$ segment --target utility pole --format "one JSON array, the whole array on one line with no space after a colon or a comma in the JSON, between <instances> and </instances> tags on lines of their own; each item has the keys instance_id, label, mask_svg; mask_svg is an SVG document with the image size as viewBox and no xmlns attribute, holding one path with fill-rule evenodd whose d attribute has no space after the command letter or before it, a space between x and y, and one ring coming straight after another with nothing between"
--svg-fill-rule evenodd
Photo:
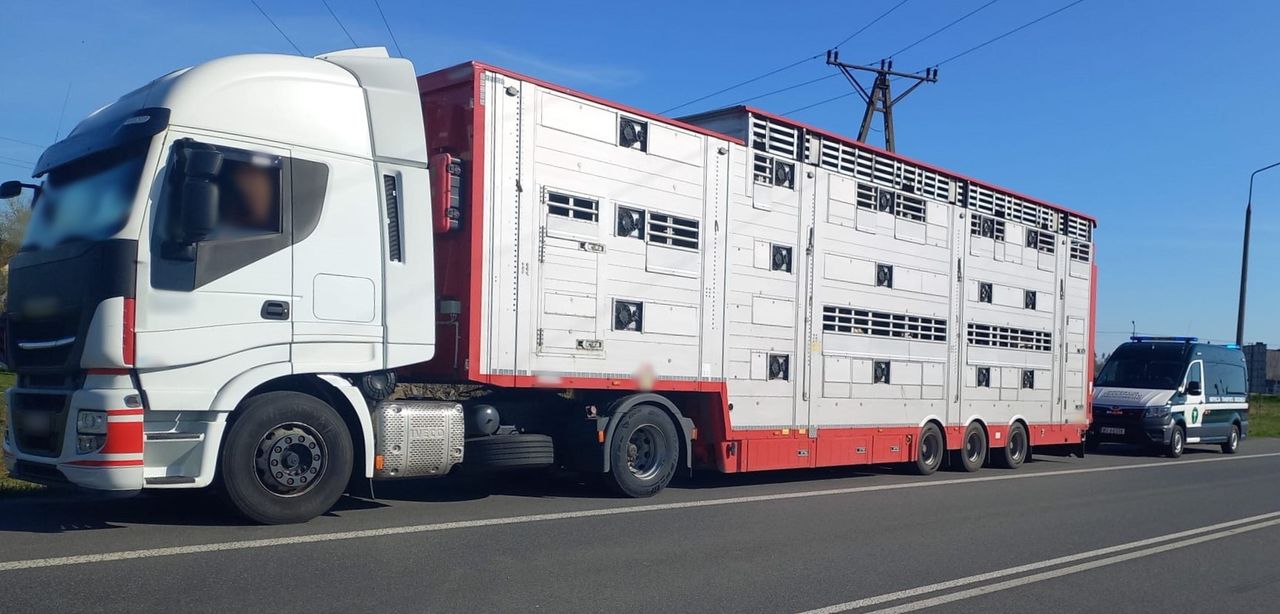
<instances>
[{"instance_id":1,"label":"utility pole","mask_svg":"<svg viewBox=\"0 0 1280 614\"><path fill-rule=\"evenodd\" d=\"M937 81L939 70L935 67L926 69L924 73L904 73L893 70L892 59L881 60L879 67L850 64L839 61L839 50L828 50L826 58L827 65L836 66L854 87L866 105L859 130L858 141L867 142L874 114L878 112L882 114L885 143L885 149L891 152L895 151L895 143L893 123L893 107L923 83ZM895 98L891 95L890 77L905 78L915 80L913 84ZM853 71L862 71L874 73L875 77L869 91L854 76Z\"/></svg>"}]
</instances>

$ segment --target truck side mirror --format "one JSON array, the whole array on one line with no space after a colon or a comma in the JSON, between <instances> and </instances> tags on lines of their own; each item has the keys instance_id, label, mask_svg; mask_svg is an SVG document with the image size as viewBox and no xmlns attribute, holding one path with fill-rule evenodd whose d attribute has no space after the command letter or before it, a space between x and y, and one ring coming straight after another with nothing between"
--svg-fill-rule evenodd
<instances>
[{"instance_id":1,"label":"truck side mirror","mask_svg":"<svg viewBox=\"0 0 1280 614\"><path fill-rule=\"evenodd\" d=\"M18 197L21 193L23 186L24 188L22 181L13 180L0 183L0 198L7 199Z\"/></svg>"},{"instance_id":2,"label":"truck side mirror","mask_svg":"<svg viewBox=\"0 0 1280 614\"><path fill-rule=\"evenodd\" d=\"M1191 381L1186 384L1186 394L1189 396L1199 396L1202 392L1202 386L1201 382L1197 381Z\"/></svg>"},{"instance_id":3,"label":"truck side mirror","mask_svg":"<svg viewBox=\"0 0 1280 614\"><path fill-rule=\"evenodd\" d=\"M185 150L185 161L181 191L181 243L193 244L206 239L218 222L220 194L217 178L223 164L223 155L214 149L192 149Z\"/></svg>"}]
</instances>

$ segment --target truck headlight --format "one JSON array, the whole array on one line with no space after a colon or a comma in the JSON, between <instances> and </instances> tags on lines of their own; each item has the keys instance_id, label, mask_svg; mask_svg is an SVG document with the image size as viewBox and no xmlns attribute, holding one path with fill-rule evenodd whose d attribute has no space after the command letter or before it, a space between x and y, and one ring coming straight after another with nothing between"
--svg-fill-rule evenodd
<instances>
[{"instance_id":1,"label":"truck headlight","mask_svg":"<svg viewBox=\"0 0 1280 614\"><path fill-rule=\"evenodd\" d=\"M1163 418L1168 416L1171 412L1171 407L1167 404L1162 406L1154 406L1148 407L1145 411L1145 416L1151 418Z\"/></svg>"},{"instance_id":2,"label":"truck headlight","mask_svg":"<svg viewBox=\"0 0 1280 614\"><path fill-rule=\"evenodd\" d=\"M102 449L106 442L106 435L77 435L77 454L84 454L92 453Z\"/></svg>"},{"instance_id":3,"label":"truck headlight","mask_svg":"<svg viewBox=\"0 0 1280 614\"><path fill-rule=\"evenodd\" d=\"M82 435L105 435L107 432L107 416L106 412L85 410L80 410L77 415L77 432Z\"/></svg>"}]
</instances>

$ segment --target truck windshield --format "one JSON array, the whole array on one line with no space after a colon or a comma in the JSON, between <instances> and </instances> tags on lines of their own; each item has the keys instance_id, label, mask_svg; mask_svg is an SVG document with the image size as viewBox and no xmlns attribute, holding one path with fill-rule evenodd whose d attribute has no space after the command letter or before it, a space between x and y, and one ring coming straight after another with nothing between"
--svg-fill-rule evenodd
<instances>
[{"instance_id":1,"label":"truck windshield","mask_svg":"<svg viewBox=\"0 0 1280 614\"><path fill-rule=\"evenodd\" d=\"M1170 390L1178 388L1181 384L1187 368L1190 346L1183 344L1126 343L1120 346L1107 361L1095 381L1095 386Z\"/></svg>"},{"instance_id":2,"label":"truck windshield","mask_svg":"<svg viewBox=\"0 0 1280 614\"><path fill-rule=\"evenodd\" d=\"M73 241L105 239L117 233L127 220L140 179L146 148L144 143L100 152L50 171L35 202L30 222L21 249L27 251L45 249Z\"/></svg>"}]
</instances>

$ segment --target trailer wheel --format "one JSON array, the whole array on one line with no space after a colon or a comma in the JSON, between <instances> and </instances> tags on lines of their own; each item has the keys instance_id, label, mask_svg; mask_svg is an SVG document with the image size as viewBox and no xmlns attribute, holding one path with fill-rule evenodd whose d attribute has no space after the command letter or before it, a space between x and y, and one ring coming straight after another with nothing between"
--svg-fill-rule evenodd
<instances>
[{"instance_id":1,"label":"trailer wheel","mask_svg":"<svg viewBox=\"0 0 1280 614\"><path fill-rule=\"evenodd\" d=\"M1175 424L1170 435L1170 441L1165 447L1164 454L1170 458L1178 458L1182 455L1185 445L1185 435L1182 425Z\"/></svg>"},{"instance_id":2,"label":"trailer wheel","mask_svg":"<svg viewBox=\"0 0 1280 614\"><path fill-rule=\"evenodd\" d=\"M1015 469L1022 465L1028 457L1029 449L1029 441L1026 430L1021 423L1016 422L1011 426L1007 436L1005 447L994 450L993 460L997 466L1008 469Z\"/></svg>"},{"instance_id":3,"label":"trailer wheel","mask_svg":"<svg viewBox=\"0 0 1280 614\"><path fill-rule=\"evenodd\" d=\"M622 495L638 498L651 496L662 490L671 480L677 468L680 452L676 427L664 411L651 405L639 405L623 414L613 434L609 449L611 486Z\"/></svg>"},{"instance_id":4,"label":"trailer wheel","mask_svg":"<svg viewBox=\"0 0 1280 614\"><path fill-rule=\"evenodd\" d=\"M503 435L494 435L476 438L465 441L464 465L481 469L508 469L537 468L551 466L555 460L553 439L548 435L527 433L512 433Z\"/></svg>"},{"instance_id":5,"label":"trailer wheel","mask_svg":"<svg viewBox=\"0 0 1280 614\"><path fill-rule=\"evenodd\" d=\"M918 475L929 475L934 473L941 465L946 453L945 443L940 430L935 424L929 423L922 428L917 443L916 459L912 471Z\"/></svg>"},{"instance_id":6,"label":"trailer wheel","mask_svg":"<svg viewBox=\"0 0 1280 614\"><path fill-rule=\"evenodd\" d=\"M350 478L353 461L353 445L346 423L333 408L312 396L290 391L276 391L252 397L239 408L225 440L220 459L222 493L233 508L248 519L265 524L283 524L304 522L328 511L341 496Z\"/></svg>"},{"instance_id":7,"label":"trailer wheel","mask_svg":"<svg viewBox=\"0 0 1280 614\"><path fill-rule=\"evenodd\" d=\"M988 451L987 437L980 423L974 422L969 424L964 433L961 444L961 449L954 452L952 466L967 472L977 472L985 462Z\"/></svg>"}]
</instances>

